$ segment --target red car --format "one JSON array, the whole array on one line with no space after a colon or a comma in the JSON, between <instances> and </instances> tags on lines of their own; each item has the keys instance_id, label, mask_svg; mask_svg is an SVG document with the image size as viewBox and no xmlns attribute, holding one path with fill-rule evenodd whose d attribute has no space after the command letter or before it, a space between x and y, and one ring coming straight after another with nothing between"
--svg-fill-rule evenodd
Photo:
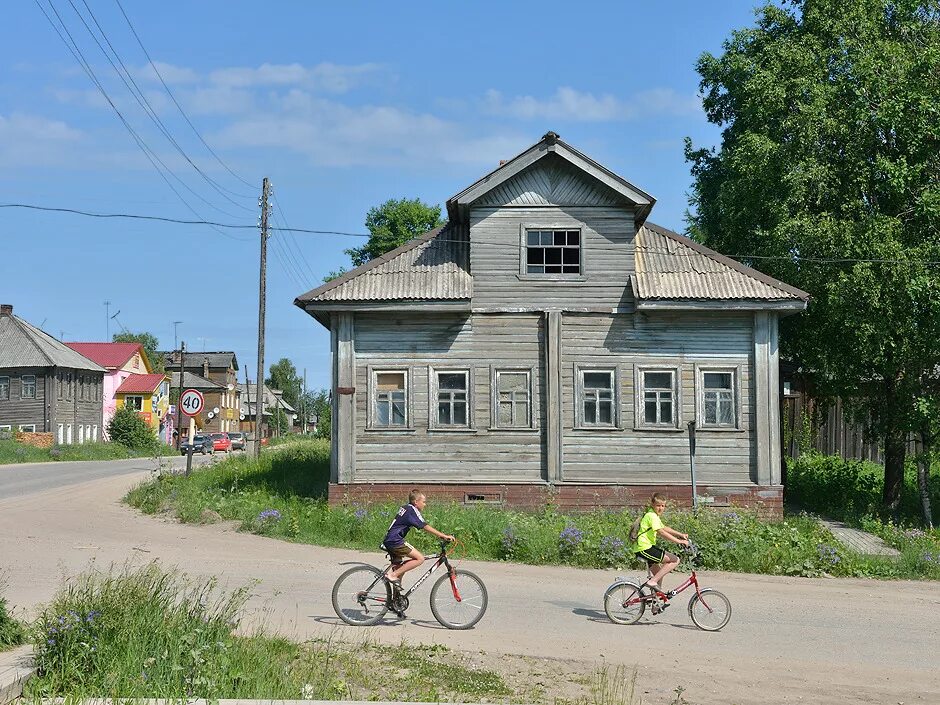
<instances>
[{"instance_id":1,"label":"red car","mask_svg":"<svg viewBox=\"0 0 940 705\"><path fill-rule=\"evenodd\" d=\"M213 433L211 436L214 451L218 451L231 452L232 448L231 440L227 433Z\"/></svg>"}]
</instances>

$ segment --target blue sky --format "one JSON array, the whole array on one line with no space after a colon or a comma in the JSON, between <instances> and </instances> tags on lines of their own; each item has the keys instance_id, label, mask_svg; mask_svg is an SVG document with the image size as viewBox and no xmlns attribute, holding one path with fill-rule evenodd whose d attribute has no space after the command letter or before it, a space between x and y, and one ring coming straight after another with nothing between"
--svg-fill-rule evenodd
<instances>
[{"instance_id":1,"label":"blue sky","mask_svg":"<svg viewBox=\"0 0 940 705\"><path fill-rule=\"evenodd\" d=\"M548 129L658 198L650 220L681 231L691 176L681 150L686 135L700 145L717 143L718 133L701 112L694 62L703 51L718 52L731 30L753 23L753 1L559 2L394 3L121 1L144 46L192 123L239 181L209 153L171 102L114 0L87 0L95 18L76 0L89 26L99 26L186 158L164 137L132 97L67 0L52 0L90 66L131 126L174 175L167 177L190 205L184 205L157 173L33 1L6 7L6 37L0 48L0 202L193 218L254 225L262 176L271 178L278 207L276 225L362 233L366 210L390 198L413 197L440 204L506 159L535 143ZM252 230L218 232L208 228L1 209L4 257L0 257L0 298L23 317L68 340L104 340L107 299L119 318L110 327L152 331L167 349L174 344L173 320L190 350L232 350L255 377L259 236ZM325 274L349 263L343 250L364 242L352 237L278 234L269 245L267 364L286 356L307 373L310 388L329 385L329 333L291 303L297 295L319 284Z\"/></svg>"}]
</instances>

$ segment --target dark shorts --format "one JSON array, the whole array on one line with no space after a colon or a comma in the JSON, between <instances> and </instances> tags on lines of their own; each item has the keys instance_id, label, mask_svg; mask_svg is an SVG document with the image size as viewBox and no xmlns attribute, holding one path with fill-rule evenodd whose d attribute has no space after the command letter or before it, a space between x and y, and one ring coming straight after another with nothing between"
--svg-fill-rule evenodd
<instances>
[{"instance_id":1,"label":"dark shorts","mask_svg":"<svg viewBox=\"0 0 940 705\"><path fill-rule=\"evenodd\" d=\"M665 550L658 546L649 547L651 548L635 552L636 556L651 563L661 563L664 561L666 554Z\"/></svg>"},{"instance_id":2,"label":"dark shorts","mask_svg":"<svg viewBox=\"0 0 940 705\"><path fill-rule=\"evenodd\" d=\"M401 559L408 557L411 552L415 548L410 544L406 542L398 546L390 547L382 546L386 551L396 562L400 562Z\"/></svg>"}]
</instances>

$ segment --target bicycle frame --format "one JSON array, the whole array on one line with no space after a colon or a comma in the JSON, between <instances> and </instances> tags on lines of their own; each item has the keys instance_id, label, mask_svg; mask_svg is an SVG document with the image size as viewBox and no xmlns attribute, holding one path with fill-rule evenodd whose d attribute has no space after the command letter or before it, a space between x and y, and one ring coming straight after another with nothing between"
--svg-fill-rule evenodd
<instances>
[{"instance_id":1,"label":"bicycle frame","mask_svg":"<svg viewBox=\"0 0 940 705\"><path fill-rule=\"evenodd\" d=\"M694 585L695 591L702 603L707 609L711 609L708 605L700 588L695 570L693 570L688 578L678 587L672 590L673 597L681 593L690 587ZM625 603L625 606L637 604L641 602L648 601L654 596L647 595L645 596L632 598ZM633 580L621 579L614 582L610 587L619 584L634 584ZM657 589L655 596L661 599L669 599L667 595L662 591Z\"/></svg>"},{"instance_id":2,"label":"bicycle frame","mask_svg":"<svg viewBox=\"0 0 940 705\"><path fill-rule=\"evenodd\" d=\"M435 559L433 565L405 592L400 593L400 596L406 599L413 593L434 573L443 565L447 568L450 579L451 587L455 598L458 602L462 602L455 580L455 571L448 561L446 549L442 546L441 552L437 554L427 555L423 556L427 560ZM382 571L381 576L376 578L364 592L369 593L375 585L382 581L389 568L393 564L389 563L389 565ZM386 599L374 596L374 601L384 604Z\"/></svg>"}]
</instances>

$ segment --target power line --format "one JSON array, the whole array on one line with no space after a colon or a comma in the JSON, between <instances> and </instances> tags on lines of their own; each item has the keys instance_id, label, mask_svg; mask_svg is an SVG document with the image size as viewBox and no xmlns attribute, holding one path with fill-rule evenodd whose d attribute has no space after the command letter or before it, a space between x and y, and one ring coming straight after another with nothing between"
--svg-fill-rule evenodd
<instances>
[{"instance_id":1,"label":"power line","mask_svg":"<svg viewBox=\"0 0 940 705\"><path fill-rule=\"evenodd\" d=\"M61 29L44 9L39 0L34 0L35 3L74 58L100 92L150 163L170 189L191 213L201 220L208 224L171 183L164 172L157 164L159 162L165 170L191 192L196 195L179 177L175 175L149 147L133 128L115 104L97 77L51 0L47 0L50 8L61 24ZM217 229L224 237L235 240L241 239L234 237Z\"/></svg>"},{"instance_id":2,"label":"power line","mask_svg":"<svg viewBox=\"0 0 940 705\"><path fill-rule=\"evenodd\" d=\"M202 171L182 148L166 127L125 65L117 51L109 39L89 6L87 0L82 1L97 29L120 66L120 70L83 17L73 0L67 0L92 38L132 96L147 116L182 157L195 171L228 202L250 213L254 210L238 203L229 197L218 183ZM227 215L231 215L205 199L201 199L209 206Z\"/></svg>"},{"instance_id":3,"label":"power line","mask_svg":"<svg viewBox=\"0 0 940 705\"><path fill-rule=\"evenodd\" d=\"M222 166L234 177L252 189L254 185L243 178L228 166L209 145L193 124L175 97L140 38L119 0L115 0L131 31L153 70L159 79L164 88L186 122L203 145L216 160ZM242 195L230 191L233 195L240 196Z\"/></svg>"}]
</instances>

